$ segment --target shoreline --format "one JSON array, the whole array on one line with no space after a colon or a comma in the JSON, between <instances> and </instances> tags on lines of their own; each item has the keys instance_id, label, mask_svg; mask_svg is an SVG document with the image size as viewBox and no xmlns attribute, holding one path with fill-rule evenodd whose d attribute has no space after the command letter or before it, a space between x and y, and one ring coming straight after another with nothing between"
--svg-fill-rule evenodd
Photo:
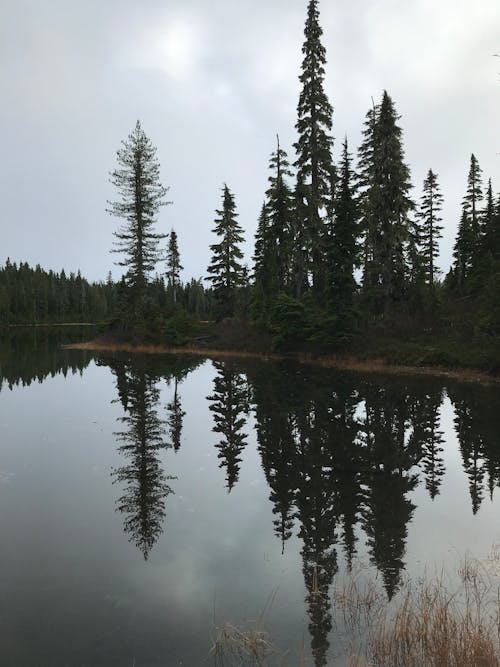
<instances>
[{"instance_id":1,"label":"shoreline","mask_svg":"<svg viewBox=\"0 0 500 667\"><path fill-rule=\"evenodd\" d=\"M98 326L97 324L88 322L62 322L60 323L24 323L4 324L0 325L0 328L4 329L17 328L37 328L72 327L94 327Z\"/></svg>"},{"instance_id":2,"label":"shoreline","mask_svg":"<svg viewBox=\"0 0 500 667\"><path fill-rule=\"evenodd\" d=\"M192 355L214 359L236 358L249 359L257 359L261 361L281 361L286 360L344 371L349 371L359 373L367 373L397 375L418 375L439 377L455 381L486 385L500 385L500 377L491 375L481 370L465 368L448 368L440 366L418 366L393 364L382 358L376 357L369 359L362 359L351 356L315 356L296 353L283 354L275 353L263 353L240 350L230 350L189 346L175 347L157 344L141 344L119 343L95 340L86 342L63 345L63 349L88 350L86 351L159 355L164 354Z\"/></svg>"}]
</instances>

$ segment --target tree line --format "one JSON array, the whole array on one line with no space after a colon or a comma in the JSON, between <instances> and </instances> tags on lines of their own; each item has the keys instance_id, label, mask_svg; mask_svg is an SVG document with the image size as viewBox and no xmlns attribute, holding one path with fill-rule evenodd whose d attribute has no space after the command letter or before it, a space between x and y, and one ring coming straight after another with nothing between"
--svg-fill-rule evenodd
<instances>
[{"instance_id":1,"label":"tree line","mask_svg":"<svg viewBox=\"0 0 500 667\"><path fill-rule=\"evenodd\" d=\"M405 158L403 134L395 104L387 90L368 108L355 161L347 137L343 139L340 160L334 161L333 108L325 88L326 49L323 45L318 0L309 0L305 24L293 160L288 157L277 136L276 148L270 157L268 182L258 220L251 269L245 265L243 253L244 230L238 220L236 197L227 184L223 184L220 208L216 208L210 262L206 272L207 287L200 278L184 284L177 232L161 233L157 228L159 210L167 204L168 188L162 185L156 149L139 122L117 152L117 166L110 175L118 197L108 205L108 212L121 220L113 250L124 273L120 282L88 283L79 277L8 265L0 273L0 321L41 321L108 317L116 330L137 336L154 334L174 342L182 340L190 317L219 320L236 315L273 331L277 345L305 341L340 345L373 326L389 328L402 321L422 330L447 326L449 331L459 325L491 334L500 332L500 198L494 194L491 178L485 187L477 158L472 154L453 256L453 263L445 277L437 263L443 226L441 214L443 203L438 174L429 166L418 201L414 196L410 170Z\"/></svg>"},{"instance_id":2,"label":"tree line","mask_svg":"<svg viewBox=\"0 0 500 667\"><path fill-rule=\"evenodd\" d=\"M64 269L59 273L42 269L38 264L34 269L26 263L15 264L8 259L4 265L0 267L0 324L34 324L51 322L80 322L99 321L105 319L114 307L115 287L111 280L91 283L82 277L80 273L66 275Z\"/></svg>"},{"instance_id":3,"label":"tree line","mask_svg":"<svg viewBox=\"0 0 500 667\"><path fill-rule=\"evenodd\" d=\"M272 328L281 340L305 339L333 343L343 342L368 323L391 324L396 320L408 319L439 324L454 310L473 309L485 329L495 332L500 323L497 285L500 273L500 204L489 181L484 197L478 160L472 154L462 215L455 244L453 265L443 281L437 262L442 228L441 214L443 202L438 176L430 167L423 182L420 202L413 198L410 171L405 159L403 135L394 101L386 90L369 108L364 122L363 139L355 163L346 137L338 164L333 159L333 109L325 89L326 50L323 45L317 0L309 0L302 47L301 90L297 109L295 158L292 162L278 140L269 161L269 183L258 220L252 270L243 262L244 231L239 222L235 197L227 184L223 184L221 206L216 211L211 261L206 271L211 303L207 313L218 319L239 315ZM121 198L111 204L110 212L124 220L124 225L116 234L128 292L124 318L132 327L149 316L145 309L146 275L156 264L164 236L156 232L156 214L166 202L167 189L161 185L156 150L139 123L118 152L118 167L111 176ZM175 231L170 232L166 275L175 305L180 284L180 257Z\"/></svg>"}]
</instances>

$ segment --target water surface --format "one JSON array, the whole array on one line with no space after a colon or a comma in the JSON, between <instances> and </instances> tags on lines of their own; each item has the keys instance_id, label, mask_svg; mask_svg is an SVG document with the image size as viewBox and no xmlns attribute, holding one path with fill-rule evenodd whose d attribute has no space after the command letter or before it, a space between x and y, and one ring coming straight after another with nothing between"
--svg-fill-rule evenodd
<instances>
[{"instance_id":1,"label":"water surface","mask_svg":"<svg viewBox=\"0 0 500 667\"><path fill-rule=\"evenodd\" d=\"M227 622L248 627L266 610L262 622L277 647L275 664L294 665L294 656L303 646L311 665L341 665L345 638L334 622L331 601L335 586L348 570L362 568L381 583L389 601L406 578L437 571L468 550L484 556L499 539L497 486L500 482L500 390L422 377L366 376L292 364L245 361L218 362L179 356L112 356L60 349L69 338L88 337L88 331L31 329L0 335L0 532L0 638L3 664L16 667L212 665L210 651L216 626Z\"/></svg>"}]
</instances>

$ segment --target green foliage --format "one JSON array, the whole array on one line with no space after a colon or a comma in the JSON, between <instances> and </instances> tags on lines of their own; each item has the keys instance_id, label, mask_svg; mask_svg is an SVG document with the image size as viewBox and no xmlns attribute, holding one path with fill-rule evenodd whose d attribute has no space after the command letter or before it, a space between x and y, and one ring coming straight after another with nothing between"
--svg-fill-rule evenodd
<instances>
[{"instance_id":1,"label":"green foliage","mask_svg":"<svg viewBox=\"0 0 500 667\"><path fill-rule=\"evenodd\" d=\"M270 326L271 330L274 334L274 342L277 347L284 347L297 342L304 340L307 327L307 316L304 304L298 300L293 298L286 294L282 293L277 295L271 307L270 322Z\"/></svg>"},{"instance_id":2,"label":"green foliage","mask_svg":"<svg viewBox=\"0 0 500 667\"><path fill-rule=\"evenodd\" d=\"M398 118L391 97L384 91L381 104L369 113L365 133L365 138L360 154L362 173L362 182L361 206L365 239L363 289L365 296L365 304L370 305L372 312L388 315L398 307L404 296L406 279L409 271L405 249L409 239L409 214L414 205L409 196L411 186L409 169L405 162L401 129L397 123Z\"/></svg>"},{"instance_id":3,"label":"green foliage","mask_svg":"<svg viewBox=\"0 0 500 667\"><path fill-rule=\"evenodd\" d=\"M239 246L243 241L243 231L237 220L236 206L234 198L227 185L223 186L223 209L215 211L218 216L215 221L215 227L213 231L220 239L219 243L211 245L212 255L211 263L208 268L209 278L211 282L217 317L221 318L235 315L238 288L243 287L247 282L246 270L241 262L243 254Z\"/></svg>"},{"instance_id":4,"label":"green foliage","mask_svg":"<svg viewBox=\"0 0 500 667\"><path fill-rule=\"evenodd\" d=\"M327 262L328 264L327 301L331 309L345 321L349 320L357 285L354 276L354 269L358 262L358 250L357 243L359 214L355 196L351 166L351 159L348 149L347 139L345 139L343 147L342 162L340 170L340 177L334 203L333 219L331 225L331 233L328 246Z\"/></svg>"},{"instance_id":5,"label":"green foliage","mask_svg":"<svg viewBox=\"0 0 500 667\"><path fill-rule=\"evenodd\" d=\"M184 345L192 334L194 325L192 318L185 311L181 310L171 317L166 320L162 329L162 337L165 343L176 346L177 345Z\"/></svg>"},{"instance_id":6,"label":"green foliage","mask_svg":"<svg viewBox=\"0 0 500 667\"><path fill-rule=\"evenodd\" d=\"M160 259L159 243L166 236L155 231L156 217L161 207L169 203L164 200L168 189L161 185L159 174L160 167L156 155L156 149L144 132L138 120L134 129L117 153L118 168L111 173L111 181L118 191L119 199L110 203L109 213L124 220L123 226L114 234L117 240L113 252L121 254L124 258L117 264L126 268L125 282L128 288L127 309L127 317L132 320L134 326L140 321L144 319L143 306L149 276Z\"/></svg>"},{"instance_id":7,"label":"green foliage","mask_svg":"<svg viewBox=\"0 0 500 667\"><path fill-rule=\"evenodd\" d=\"M326 51L321 41L322 29L319 22L318 0L309 0L304 35L302 71L299 78L302 85L298 106L298 117L296 125L298 139L295 145L296 152L297 184L305 186L303 192L305 206L296 210L296 233L295 242L297 250L301 253L305 277L312 275L313 287L317 293L321 293L323 280L325 233L323 216L328 204L330 192L330 180L332 168L332 157L331 153L333 142L331 134L333 109L324 90Z\"/></svg>"},{"instance_id":8,"label":"green foliage","mask_svg":"<svg viewBox=\"0 0 500 667\"><path fill-rule=\"evenodd\" d=\"M177 234L173 228L170 233L167 249L167 260L166 258L167 268L166 275L167 279L168 293L174 306L177 304L177 299L178 289L180 285L180 271L184 269L180 262L180 256L177 239Z\"/></svg>"},{"instance_id":9,"label":"green foliage","mask_svg":"<svg viewBox=\"0 0 500 667\"><path fill-rule=\"evenodd\" d=\"M435 282L439 271L435 265L435 261L439 254L439 249L438 245L443 227L439 224L442 220L439 215L442 208L443 198L441 194L436 174L430 169L424 182L423 187L423 194L418 214L420 225L418 242L421 247L422 253L422 266L426 282L432 294Z\"/></svg>"},{"instance_id":10,"label":"green foliage","mask_svg":"<svg viewBox=\"0 0 500 667\"><path fill-rule=\"evenodd\" d=\"M27 263L13 264L7 259L4 267L0 267L0 324L27 324L69 322L94 322L108 319L114 311L117 297L117 287L109 280L105 283L90 283L78 273L67 276L64 270L59 273L44 270L38 265L32 269Z\"/></svg>"}]
</instances>

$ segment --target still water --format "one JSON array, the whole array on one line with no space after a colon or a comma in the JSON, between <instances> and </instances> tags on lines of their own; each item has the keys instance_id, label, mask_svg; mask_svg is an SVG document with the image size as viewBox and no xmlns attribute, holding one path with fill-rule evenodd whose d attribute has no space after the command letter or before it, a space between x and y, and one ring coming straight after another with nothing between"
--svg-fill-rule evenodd
<instances>
[{"instance_id":1,"label":"still water","mask_svg":"<svg viewBox=\"0 0 500 667\"><path fill-rule=\"evenodd\" d=\"M211 650L216 628L226 623L239 627L260 623L276 645L275 664L294 665L300 650L314 666L342 665L345 639L334 621L331 602L336 583L349 569L362 567L378 580L390 600L405 579L440 570L460 553L487 554L500 539L498 486L500 482L500 390L430 378L366 376L285 363L245 361L216 362L181 356L113 356L61 349L61 343L90 336L88 330L19 331L0 334L0 664L9 667L160 667L215 664Z\"/></svg>"}]
</instances>

